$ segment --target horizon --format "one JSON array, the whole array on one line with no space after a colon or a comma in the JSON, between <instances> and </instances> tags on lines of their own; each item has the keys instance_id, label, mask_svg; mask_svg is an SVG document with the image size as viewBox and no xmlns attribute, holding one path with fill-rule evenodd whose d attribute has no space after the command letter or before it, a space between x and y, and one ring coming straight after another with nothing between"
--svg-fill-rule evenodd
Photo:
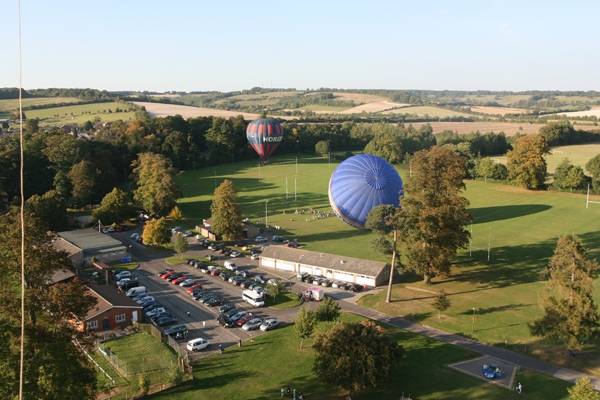
<instances>
[{"instance_id":1,"label":"horizon","mask_svg":"<svg viewBox=\"0 0 600 400\"><path fill-rule=\"evenodd\" d=\"M450 4L442 1L410 2L379 1L366 3L355 1L321 3L310 0L301 4L261 2L201 3L184 0L174 5L153 1L142 3L125 3L109 0L91 9L78 2L64 0L56 2L21 3L22 87L30 90L49 88L88 88L102 90L162 93L169 92L227 92L248 90L254 87L311 90L334 88L345 90L424 90L479 91L582 91L599 90L594 67L600 63L600 57L595 50L595 17L600 10L600 3L583 1L566 4L556 1L520 3L512 0L499 0L485 3L463 0ZM6 18L0 29L5 45L4 61L0 66L0 87L19 87L19 43L17 2L3 7Z\"/></svg>"}]
</instances>

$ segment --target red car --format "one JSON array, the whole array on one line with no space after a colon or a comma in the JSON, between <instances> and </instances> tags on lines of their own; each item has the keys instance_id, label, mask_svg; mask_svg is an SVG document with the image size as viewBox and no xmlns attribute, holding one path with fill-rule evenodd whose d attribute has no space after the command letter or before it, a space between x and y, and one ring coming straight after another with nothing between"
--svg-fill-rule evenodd
<instances>
[{"instance_id":1,"label":"red car","mask_svg":"<svg viewBox=\"0 0 600 400\"><path fill-rule=\"evenodd\" d=\"M171 275L175 273L175 271L173 270L171 270L167 272L161 276L162 279L166 279Z\"/></svg>"},{"instance_id":2,"label":"red car","mask_svg":"<svg viewBox=\"0 0 600 400\"><path fill-rule=\"evenodd\" d=\"M202 289L202 285L200 283L196 283L186 289L187 294L188 293L190 293L196 289Z\"/></svg>"},{"instance_id":3,"label":"red car","mask_svg":"<svg viewBox=\"0 0 600 400\"><path fill-rule=\"evenodd\" d=\"M177 285L178 285L187 279L185 276L182 276L178 278L171 281L172 284Z\"/></svg>"},{"instance_id":4,"label":"red car","mask_svg":"<svg viewBox=\"0 0 600 400\"><path fill-rule=\"evenodd\" d=\"M242 326L252 318L249 314L242 317L237 321L236 320L236 324L239 328L240 327Z\"/></svg>"},{"instance_id":5,"label":"red car","mask_svg":"<svg viewBox=\"0 0 600 400\"><path fill-rule=\"evenodd\" d=\"M211 275L215 276L219 276L221 272L221 270L217 268L216 268L211 271Z\"/></svg>"}]
</instances>

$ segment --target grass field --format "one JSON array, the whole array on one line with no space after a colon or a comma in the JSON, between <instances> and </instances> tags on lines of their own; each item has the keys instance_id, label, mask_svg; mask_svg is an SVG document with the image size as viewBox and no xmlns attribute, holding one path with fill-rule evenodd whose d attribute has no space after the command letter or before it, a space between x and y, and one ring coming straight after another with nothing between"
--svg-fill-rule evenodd
<instances>
[{"instance_id":1,"label":"grass field","mask_svg":"<svg viewBox=\"0 0 600 400\"><path fill-rule=\"evenodd\" d=\"M272 399L280 397L280 389L289 387L302 392L307 400L344 399L346 392L320 382L311 372L314 356L311 346L312 339L304 340L304 349L299 350L300 340L295 335L291 325L244 342L241 348L227 347L222 355L215 354L201 359L194 363L194 380L175 388L150 396L149 399ZM467 359L474 358L476 354L464 349L386 326L392 338L404 346L406 353L394 377L376 388L352 396L353 400L374 399L399 399L402 393L406 396L411 395L413 399L428 400L455 399L520 399L517 393L503 389L486 381L474 378L449 368L444 365ZM567 399L567 383L535 373L522 370L516 377L527 390L527 398L544 400ZM361 320L357 315L342 314L342 319L349 322ZM318 329L325 329L326 325L321 323Z\"/></svg>"},{"instance_id":2,"label":"grass field","mask_svg":"<svg viewBox=\"0 0 600 400\"><path fill-rule=\"evenodd\" d=\"M435 286L426 287L417 276L394 286L394 302L390 305L383 303L384 295L364 297L363 304L395 315L399 315L452 332L470 336L472 311L474 306L479 317L473 337L486 343L507 345L513 348L535 356L600 376L600 358L596 344L586 349L582 356L569 360L562 359L562 348L530 337L526 324L541 314L537 296L544 286L539 275L552 255L558 236L575 233L582 238L592 258L600 257L600 234L597 230L600 220L600 207L585 208L585 196L543 191L535 192L498 184L468 181L465 195L471 202L470 211L473 216L473 245L472 258L467 250L461 252L455 262L454 275L446 279L435 278ZM186 197L180 200L180 207L189 220L179 224L189 229L208 216L214 188L225 179L232 180L239 193L243 215L264 228L266 216L270 226L281 225L279 234L298 241L305 249L381 261L390 261L373 251L369 244L372 238L371 233L351 228L335 217L313 220L294 213L296 209L313 208L320 211L330 210L327 193L329 179L336 165L333 161L330 167L326 158L299 157L297 175L295 157L272 157L270 164L261 168L259 182L257 164L244 162L188 172L178 180ZM407 286L436 291L442 289L449 293L453 304L443 319L439 319L430 306L432 294L406 289ZM487 252L491 227L491 257L488 263ZM297 200L293 201L295 182L297 186ZM286 199L286 176L288 183L288 199ZM596 291L596 300L600 302L600 292Z\"/></svg>"},{"instance_id":3,"label":"grass field","mask_svg":"<svg viewBox=\"0 0 600 400\"><path fill-rule=\"evenodd\" d=\"M431 106L410 106L383 112L385 114L415 114L419 116L427 115L430 117L439 117L441 118L457 116L468 117L477 117L473 115Z\"/></svg>"},{"instance_id":4,"label":"grass field","mask_svg":"<svg viewBox=\"0 0 600 400\"><path fill-rule=\"evenodd\" d=\"M164 369L177 364L177 357L173 350L165 344L161 342L150 334L138 333L102 343L105 349L110 349L112 353L118 357L119 361L119 368L125 371L129 374L137 374Z\"/></svg>"},{"instance_id":5,"label":"grass field","mask_svg":"<svg viewBox=\"0 0 600 400\"><path fill-rule=\"evenodd\" d=\"M130 108L127 104L116 102L111 102L109 103L100 103L80 105L76 105L28 111L26 112L27 118L39 118L41 126L50 125L61 125L67 123L75 123L82 124L89 120L92 121L97 117L102 121L111 121L119 119L126 120L135 119L134 111L115 113L116 107L126 111ZM110 114L108 110L113 110Z\"/></svg>"},{"instance_id":6,"label":"grass field","mask_svg":"<svg viewBox=\"0 0 600 400\"><path fill-rule=\"evenodd\" d=\"M43 105L63 103L76 103L82 101L76 98L60 97L52 97L50 98L26 98L22 99L22 104L23 108L35 105ZM9 99L5 100L0 100L0 111L6 111L17 110L19 107L19 103L18 99ZM29 116L29 111L25 111L25 115Z\"/></svg>"}]
</instances>

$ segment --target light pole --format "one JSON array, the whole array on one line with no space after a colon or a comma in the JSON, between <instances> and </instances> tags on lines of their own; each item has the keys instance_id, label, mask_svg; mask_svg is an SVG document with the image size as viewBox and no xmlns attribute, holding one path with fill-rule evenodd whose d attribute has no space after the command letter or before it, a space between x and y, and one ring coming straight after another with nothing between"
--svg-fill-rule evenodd
<instances>
[{"instance_id":1,"label":"light pole","mask_svg":"<svg viewBox=\"0 0 600 400\"><path fill-rule=\"evenodd\" d=\"M298 173L298 159L296 156L296 176Z\"/></svg>"},{"instance_id":2,"label":"light pole","mask_svg":"<svg viewBox=\"0 0 600 400\"><path fill-rule=\"evenodd\" d=\"M265 201L265 227L269 226L268 225L268 201Z\"/></svg>"},{"instance_id":3,"label":"light pole","mask_svg":"<svg viewBox=\"0 0 600 400\"><path fill-rule=\"evenodd\" d=\"M475 309L473 306L473 314L472 329L472 335L474 331L474 326L476 318L475 315Z\"/></svg>"}]
</instances>

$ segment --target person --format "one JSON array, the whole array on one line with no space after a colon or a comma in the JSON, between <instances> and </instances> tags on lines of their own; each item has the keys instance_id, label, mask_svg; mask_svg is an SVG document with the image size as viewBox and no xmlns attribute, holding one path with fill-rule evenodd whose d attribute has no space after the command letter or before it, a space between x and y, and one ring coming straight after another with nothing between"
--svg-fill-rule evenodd
<instances>
[{"instance_id":1,"label":"person","mask_svg":"<svg viewBox=\"0 0 600 400\"><path fill-rule=\"evenodd\" d=\"M205 324L206 325L204 320L203 323L203 328L205 328Z\"/></svg>"},{"instance_id":2,"label":"person","mask_svg":"<svg viewBox=\"0 0 600 400\"><path fill-rule=\"evenodd\" d=\"M346 398L346 400L351 400L351 396L350 398L349 394Z\"/></svg>"},{"instance_id":3,"label":"person","mask_svg":"<svg viewBox=\"0 0 600 400\"><path fill-rule=\"evenodd\" d=\"M238 342L238 347L241 348L242 344L241 338Z\"/></svg>"},{"instance_id":4,"label":"person","mask_svg":"<svg viewBox=\"0 0 600 400\"><path fill-rule=\"evenodd\" d=\"M290 389L290 387L288 387L286 391L286 395L289 396L291 392Z\"/></svg>"},{"instance_id":5,"label":"person","mask_svg":"<svg viewBox=\"0 0 600 400\"><path fill-rule=\"evenodd\" d=\"M522 387L521 383L518 383L516 390L520 395L522 392Z\"/></svg>"},{"instance_id":6,"label":"person","mask_svg":"<svg viewBox=\"0 0 600 400\"><path fill-rule=\"evenodd\" d=\"M190 317L190 313L188 310L187 315L189 317Z\"/></svg>"},{"instance_id":7,"label":"person","mask_svg":"<svg viewBox=\"0 0 600 400\"><path fill-rule=\"evenodd\" d=\"M279 397L284 397L285 389L283 388L281 388L281 392L280 390L281 396Z\"/></svg>"},{"instance_id":8,"label":"person","mask_svg":"<svg viewBox=\"0 0 600 400\"><path fill-rule=\"evenodd\" d=\"M222 354L222 346L220 343L218 347L219 353L220 354Z\"/></svg>"},{"instance_id":9,"label":"person","mask_svg":"<svg viewBox=\"0 0 600 400\"><path fill-rule=\"evenodd\" d=\"M300 391L298 398L299 400L303 400L304 399L302 394Z\"/></svg>"},{"instance_id":10,"label":"person","mask_svg":"<svg viewBox=\"0 0 600 400\"><path fill-rule=\"evenodd\" d=\"M176 339L181 339L183 338L183 334L180 332L179 331L176 335Z\"/></svg>"}]
</instances>

